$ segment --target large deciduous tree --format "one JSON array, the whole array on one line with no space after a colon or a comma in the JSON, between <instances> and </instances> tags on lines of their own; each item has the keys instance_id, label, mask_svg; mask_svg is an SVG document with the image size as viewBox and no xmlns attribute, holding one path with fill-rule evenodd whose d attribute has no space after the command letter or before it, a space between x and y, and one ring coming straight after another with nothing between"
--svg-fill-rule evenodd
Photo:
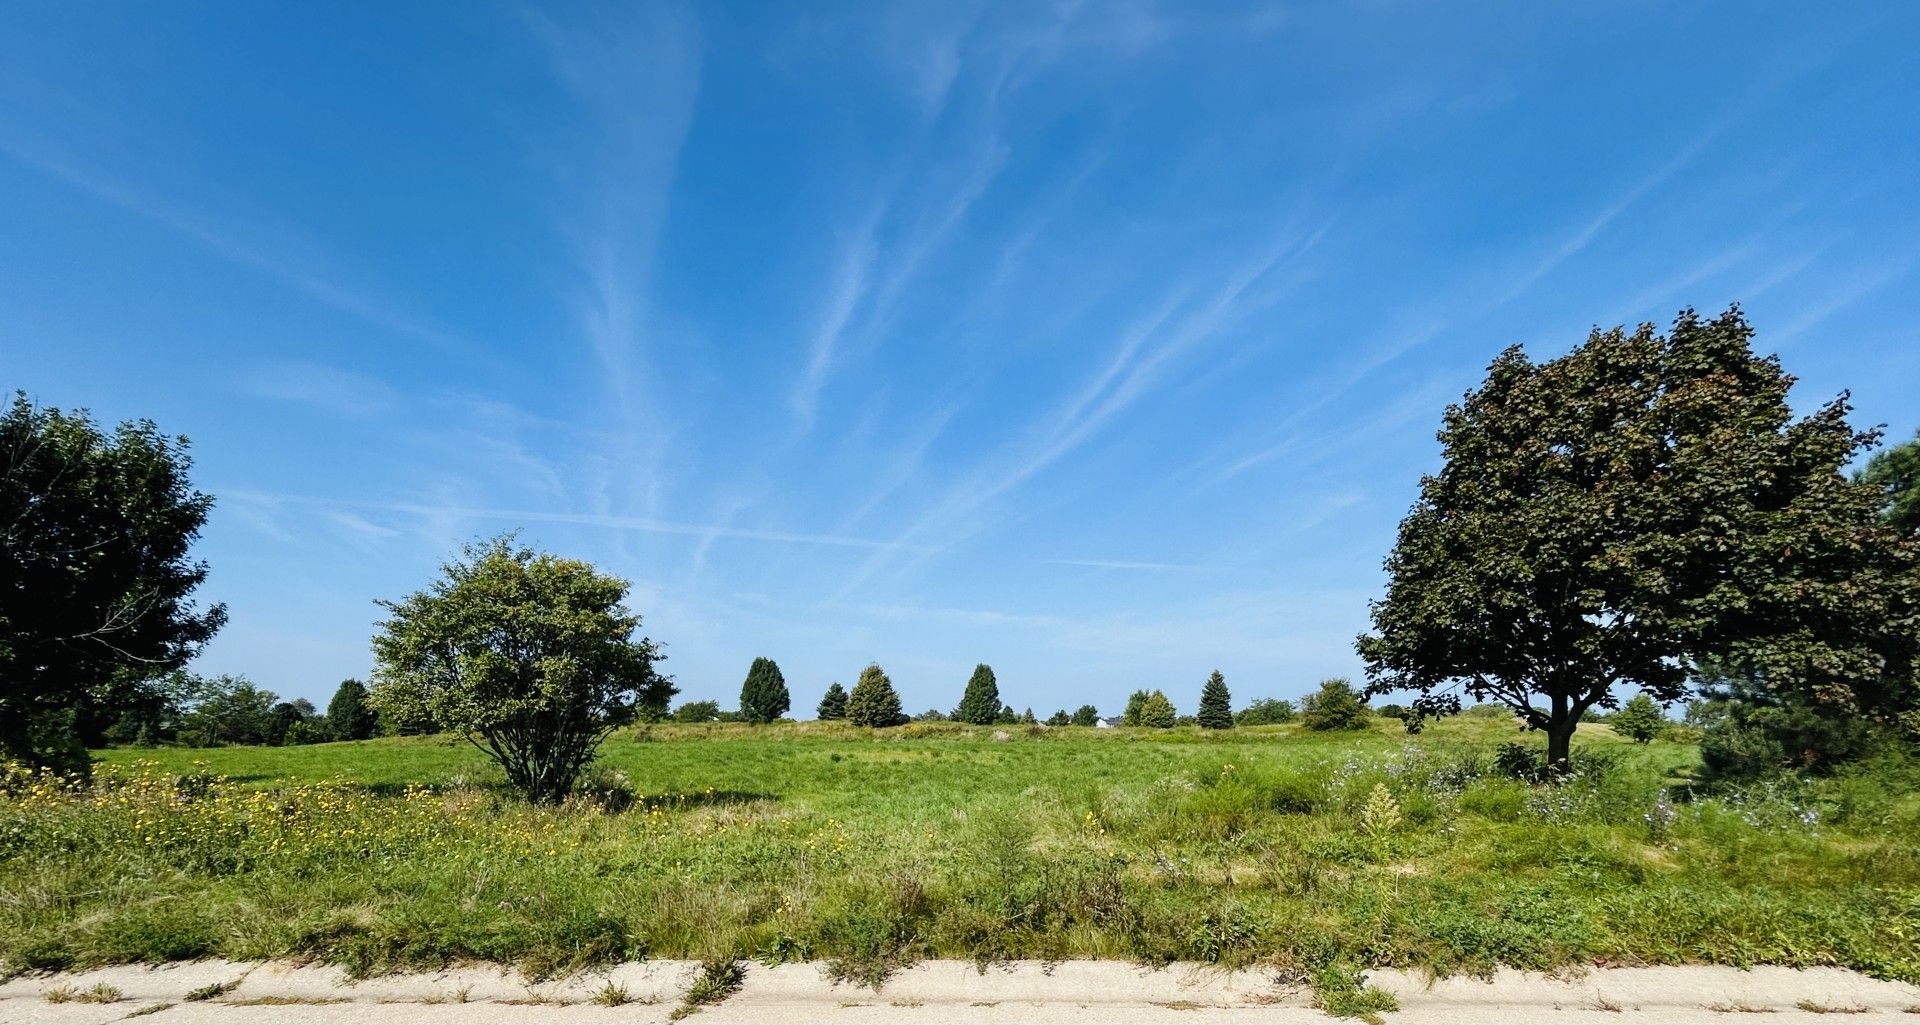
<instances>
[{"instance_id":1,"label":"large deciduous tree","mask_svg":"<svg viewBox=\"0 0 1920 1025\"><path fill-rule=\"evenodd\" d=\"M756 656L742 685L740 712L746 722L760 724L770 723L784 715L791 707L791 697L779 667L772 659Z\"/></svg>"},{"instance_id":2,"label":"large deciduous tree","mask_svg":"<svg viewBox=\"0 0 1920 1025\"><path fill-rule=\"evenodd\" d=\"M125 422L108 436L85 413L35 407L19 393L0 418L0 758L82 772L87 764L84 748L146 695L154 681L188 662L227 620L224 605L199 609L189 597L207 576L207 566L188 557L214 501L189 486L187 439L163 436L151 421Z\"/></svg>"},{"instance_id":3,"label":"large deciduous tree","mask_svg":"<svg viewBox=\"0 0 1920 1025\"><path fill-rule=\"evenodd\" d=\"M371 699L377 709L403 720L427 718L461 734L504 769L510 784L535 803L552 803L565 798L605 737L647 708L659 718L677 688L655 669L662 657L655 642L634 636L641 619L623 606L628 584L586 564L521 547L508 535L468 546L429 588L398 602L380 602L390 615L372 641L377 665Z\"/></svg>"},{"instance_id":4,"label":"large deciduous tree","mask_svg":"<svg viewBox=\"0 0 1920 1025\"><path fill-rule=\"evenodd\" d=\"M1231 729L1234 723L1230 694L1222 674L1216 669L1204 684L1196 716L1197 724L1204 729Z\"/></svg>"},{"instance_id":5,"label":"large deciduous tree","mask_svg":"<svg viewBox=\"0 0 1920 1025\"><path fill-rule=\"evenodd\" d=\"M952 716L956 721L979 725L987 725L998 721L1002 707L996 677L991 667L985 664L978 664L969 679L960 702Z\"/></svg>"},{"instance_id":6,"label":"large deciduous tree","mask_svg":"<svg viewBox=\"0 0 1920 1025\"><path fill-rule=\"evenodd\" d=\"M1884 492L1846 477L1841 468L1876 437L1850 428L1844 395L1796 421L1787 403L1791 379L1776 359L1751 353L1751 330L1736 308L1709 322L1686 310L1666 337L1652 329L1597 331L1569 355L1535 364L1516 346L1495 359L1482 386L1444 413L1442 469L1427 478L1386 565L1391 578L1387 596L1372 606L1375 634L1358 640L1375 692L1416 690L1415 715L1458 711L1458 692L1503 703L1547 736L1549 764L1564 767L1574 727L1589 707L1616 707L1615 688L1634 687L1663 702L1675 700L1702 659L1742 667L1774 688L1800 691L1832 707L1877 714L1912 704L1916 611L1914 552L1878 515Z\"/></svg>"}]
</instances>

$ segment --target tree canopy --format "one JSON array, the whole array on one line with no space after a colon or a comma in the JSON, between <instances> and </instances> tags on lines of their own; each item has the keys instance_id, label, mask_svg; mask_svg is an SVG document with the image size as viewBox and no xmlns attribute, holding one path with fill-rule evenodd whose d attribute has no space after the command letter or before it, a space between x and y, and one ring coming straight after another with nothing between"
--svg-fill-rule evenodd
<instances>
[{"instance_id":1,"label":"tree canopy","mask_svg":"<svg viewBox=\"0 0 1920 1025\"><path fill-rule=\"evenodd\" d=\"M995 675L991 667L983 663L976 666L965 688L962 698L953 715L954 720L977 725L985 725L993 723L1000 718L1002 707Z\"/></svg>"},{"instance_id":2,"label":"tree canopy","mask_svg":"<svg viewBox=\"0 0 1920 1025\"><path fill-rule=\"evenodd\" d=\"M1156 689L1142 702L1138 716L1138 725L1145 727L1167 729L1175 726L1178 718L1175 707L1162 691Z\"/></svg>"},{"instance_id":3,"label":"tree canopy","mask_svg":"<svg viewBox=\"0 0 1920 1025\"><path fill-rule=\"evenodd\" d=\"M1245 726L1273 725L1290 722L1295 719L1297 712L1292 702L1284 700L1268 698L1261 698L1250 702L1248 706L1235 715L1236 725Z\"/></svg>"},{"instance_id":4,"label":"tree canopy","mask_svg":"<svg viewBox=\"0 0 1920 1025\"><path fill-rule=\"evenodd\" d=\"M607 733L634 720L643 706L661 713L676 689L655 667L663 657L652 641L634 636L641 619L622 605L628 584L583 562L531 551L507 535L467 546L430 587L399 602L379 602L389 615L372 641L377 666L371 700L383 714L392 708L404 718L423 712L445 727L460 733L503 768L511 785L535 803L555 803L568 794Z\"/></svg>"},{"instance_id":5,"label":"tree canopy","mask_svg":"<svg viewBox=\"0 0 1920 1025\"><path fill-rule=\"evenodd\" d=\"M782 673L774 660L757 656L751 665L742 687L740 713L744 720L751 723L766 724L784 715L791 706L791 698Z\"/></svg>"},{"instance_id":6,"label":"tree canopy","mask_svg":"<svg viewBox=\"0 0 1920 1025\"><path fill-rule=\"evenodd\" d=\"M1656 702L1646 694L1638 694L1626 702L1622 708L1611 717L1609 724L1614 732L1638 743L1648 743L1657 738L1668 724L1666 717Z\"/></svg>"},{"instance_id":7,"label":"tree canopy","mask_svg":"<svg viewBox=\"0 0 1920 1025\"><path fill-rule=\"evenodd\" d=\"M364 684L356 679L347 679L340 684L328 705L326 716L327 726L333 739L345 741L369 739L375 735L378 725L376 714L367 701L368 693Z\"/></svg>"},{"instance_id":8,"label":"tree canopy","mask_svg":"<svg viewBox=\"0 0 1920 1025\"><path fill-rule=\"evenodd\" d=\"M1860 475L1860 481L1875 489L1882 499L1884 519L1895 529L1909 536L1920 535L1920 431L1914 438L1874 454Z\"/></svg>"},{"instance_id":9,"label":"tree canopy","mask_svg":"<svg viewBox=\"0 0 1920 1025\"><path fill-rule=\"evenodd\" d=\"M863 670L847 701L846 718L853 726L884 727L898 725L903 721L900 698L893 688L889 676L876 664L871 664Z\"/></svg>"},{"instance_id":10,"label":"tree canopy","mask_svg":"<svg viewBox=\"0 0 1920 1025\"><path fill-rule=\"evenodd\" d=\"M1222 673L1215 669L1204 684L1196 717L1197 724L1204 729L1230 729L1234 724L1234 717L1231 707L1231 697Z\"/></svg>"},{"instance_id":11,"label":"tree canopy","mask_svg":"<svg viewBox=\"0 0 1920 1025\"><path fill-rule=\"evenodd\" d=\"M1085 704L1074 711L1071 718L1073 725L1095 727L1099 721L1099 713L1096 706L1089 704Z\"/></svg>"},{"instance_id":12,"label":"tree canopy","mask_svg":"<svg viewBox=\"0 0 1920 1025\"><path fill-rule=\"evenodd\" d=\"M1307 729L1319 731L1351 731L1368 729L1372 716L1364 701L1364 697L1346 678L1333 678L1322 681L1316 692L1303 699L1299 718Z\"/></svg>"},{"instance_id":13,"label":"tree canopy","mask_svg":"<svg viewBox=\"0 0 1920 1025\"><path fill-rule=\"evenodd\" d=\"M186 664L227 620L224 605L199 609L189 598L207 576L207 566L188 557L214 501L189 486L188 439L163 436L151 421L124 422L108 436L85 413L34 407L22 393L0 417L0 757L80 772L87 766L84 743L98 743L104 729L142 699L155 679Z\"/></svg>"},{"instance_id":14,"label":"tree canopy","mask_svg":"<svg viewBox=\"0 0 1920 1025\"><path fill-rule=\"evenodd\" d=\"M1776 358L1753 355L1750 329L1736 307L1710 322L1684 311L1669 334L1597 330L1573 353L1536 365L1516 346L1495 359L1482 386L1445 412L1441 471L1426 478L1387 563L1390 589L1371 609L1376 633L1357 642L1375 692L1419 691L1415 715L1457 712L1460 693L1501 702L1548 736L1548 761L1564 767L1572 730L1589 707L1615 707L1614 688L1633 685L1661 702L1678 699L1693 667L1709 657L1747 668L1777 688L1796 688L1840 708L1866 712L1911 702L1917 607L1913 553L1877 515L1885 494L1840 472L1875 436L1848 427L1845 395L1796 421L1786 401L1791 383Z\"/></svg>"}]
</instances>

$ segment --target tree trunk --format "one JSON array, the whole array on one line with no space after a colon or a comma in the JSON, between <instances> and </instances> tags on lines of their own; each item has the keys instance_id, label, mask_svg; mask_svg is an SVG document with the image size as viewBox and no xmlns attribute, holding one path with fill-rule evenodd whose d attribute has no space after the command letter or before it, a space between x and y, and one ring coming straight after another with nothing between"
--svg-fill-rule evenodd
<instances>
[{"instance_id":1,"label":"tree trunk","mask_svg":"<svg viewBox=\"0 0 1920 1025\"><path fill-rule=\"evenodd\" d=\"M1570 742L1579 722L1579 712L1575 711L1564 696L1557 695L1552 698L1552 712L1547 729L1547 768L1550 775L1561 776L1570 770Z\"/></svg>"}]
</instances>

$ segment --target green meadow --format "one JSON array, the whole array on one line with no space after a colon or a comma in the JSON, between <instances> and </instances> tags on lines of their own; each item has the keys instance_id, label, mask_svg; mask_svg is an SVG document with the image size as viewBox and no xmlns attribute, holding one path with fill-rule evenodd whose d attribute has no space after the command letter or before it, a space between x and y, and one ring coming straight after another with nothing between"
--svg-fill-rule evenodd
<instances>
[{"instance_id":1,"label":"green meadow","mask_svg":"<svg viewBox=\"0 0 1920 1025\"><path fill-rule=\"evenodd\" d=\"M560 807L533 807L510 796L476 750L446 736L289 747L102 751L90 786L15 775L0 806L0 957L13 972L210 957L319 959L370 974L476 960L515 964L535 977L646 956L825 961L836 976L871 984L915 959L1114 958L1264 967L1316 989L1328 1007L1362 1012L1372 1006L1358 974L1373 965L1420 966L1442 974L1604 963L1833 964L1920 983L1920 802L1910 764L1871 763L1834 777L1706 793L1691 785L1697 751L1682 743L1629 744L1598 724L1581 728L1571 779L1531 783L1500 745L1533 739L1501 721L1458 716L1409 738L1385 720L1364 734L1313 734L1290 725L1225 731L910 726L873 731L832 725L638 727L608 739L585 791Z\"/></svg>"}]
</instances>

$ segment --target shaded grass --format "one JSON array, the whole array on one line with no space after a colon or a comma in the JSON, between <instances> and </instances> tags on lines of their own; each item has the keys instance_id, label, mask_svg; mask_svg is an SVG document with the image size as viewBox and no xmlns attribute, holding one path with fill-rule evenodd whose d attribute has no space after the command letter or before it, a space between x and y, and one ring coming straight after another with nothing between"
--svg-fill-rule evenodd
<instances>
[{"instance_id":1,"label":"shaded grass","mask_svg":"<svg viewBox=\"0 0 1920 1025\"><path fill-rule=\"evenodd\" d=\"M1920 982L1920 807L1908 768L1886 765L1822 783L1788 783L1714 796L1690 792L1691 747L1625 744L1603 728L1579 735L1580 777L1562 785L1531 785L1500 774L1495 745L1523 738L1505 723L1458 718L1413 739L1382 731L1326 737L1283 726L1229 731L1015 730L1010 742L952 724L867 732L839 726L654 726L609 740L587 800L548 810L513 801L471 748L438 737L258 750L104 752L96 789L82 794L17 780L0 806L0 957L13 972L193 958L320 958L362 975L473 960L517 964L535 979L641 957L826 961L837 977L869 986L919 958L1196 960L1232 966L1264 965L1313 985L1324 1007L1348 1016L1379 1013L1391 998L1363 983L1365 969L1390 965L1484 974L1503 964L1544 970L1579 963L1835 964Z\"/></svg>"}]
</instances>

